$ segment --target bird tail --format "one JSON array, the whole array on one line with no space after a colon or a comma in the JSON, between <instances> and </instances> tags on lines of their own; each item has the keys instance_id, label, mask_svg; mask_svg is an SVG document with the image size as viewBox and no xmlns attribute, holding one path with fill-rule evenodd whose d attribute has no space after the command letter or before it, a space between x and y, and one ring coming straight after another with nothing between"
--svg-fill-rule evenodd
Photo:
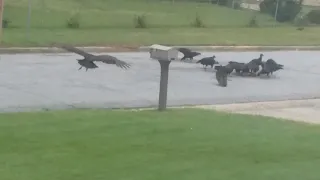
<instances>
[{"instance_id":1,"label":"bird tail","mask_svg":"<svg viewBox=\"0 0 320 180\"><path fill-rule=\"evenodd\" d=\"M284 66L280 64L278 64L278 68L281 69L283 69Z\"/></svg>"},{"instance_id":2,"label":"bird tail","mask_svg":"<svg viewBox=\"0 0 320 180\"><path fill-rule=\"evenodd\" d=\"M203 61L201 60L200 60L195 63L201 63Z\"/></svg>"}]
</instances>

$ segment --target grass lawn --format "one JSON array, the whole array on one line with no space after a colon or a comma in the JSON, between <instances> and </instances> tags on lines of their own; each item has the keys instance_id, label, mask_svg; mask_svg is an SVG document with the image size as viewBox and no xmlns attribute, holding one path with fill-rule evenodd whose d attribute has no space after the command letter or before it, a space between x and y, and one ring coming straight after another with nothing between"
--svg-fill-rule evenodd
<instances>
[{"instance_id":1,"label":"grass lawn","mask_svg":"<svg viewBox=\"0 0 320 180\"><path fill-rule=\"evenodd\" d=\"M219 6L202 3L180 3L160 2L156 0L93 0L89 1L83 0L32 0L31 27L28 37L26 28L28 9L28 0L11 0L5 2L4 18L11 21L9 28L5 29L2 41L2 46L45 46L53 42L71 43L77 45L146 45L154 43L170 44L233 45L320 45L319 28L309 28L303 32L297 31L294 27L287 24L280 24L275 22L272 17L264 15L258 14L257 17L258 24L262 27L256 28L246 28L250 19L255 13L251 11L235 10ZM67 20L75 13L79 13L80 21L80 29L66 29ZM140 29L134 28L134 16L145 14L148 28L144 29ZM204 23L207 28L196 28L191 26L195 19L197 14Z\"/></svg>"},{"instance_id":2,"label":"grass lawn","mask_svg":"<svg viewBox=\"0 0 320 180\"><path fill-rule=\"evenodd\" d=\"M320 127L260 117L240 115L233 115L203 110L171 110L161 113L153 111L129 112L131 111L81 110L31 113L0 114L0 179L7 180L94 180L119 179L142 180L146 179L177 180L194 180L215 179L238 180L316 180L320 179L319 167L320 163Z\"/></svg>"}]
</instances>

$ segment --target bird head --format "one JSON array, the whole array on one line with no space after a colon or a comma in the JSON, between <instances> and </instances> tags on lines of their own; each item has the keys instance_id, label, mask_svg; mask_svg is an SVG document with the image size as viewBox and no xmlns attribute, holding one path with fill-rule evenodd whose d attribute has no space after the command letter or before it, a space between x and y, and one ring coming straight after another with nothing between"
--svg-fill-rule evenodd
<instances>
[{"instance_id":1,"label":"bird head","mask_svg":"<svg viewBox=\"0 0 320 180\"><path fill-rule=\"evenodd\" d=\"M198 52L193 52L194 55L196 56L202 54Z\"/></svg>"},{"instance_id":2,"label":"bird head","mask_svg":"<svg viewBox=\"0 0 320 180\"><path fill-rule=\"evenodd\" d=\"M217 70L218 70L222 68L222 66L216 66L214 67L216 71Z\"/></svg>"}]
</instances>

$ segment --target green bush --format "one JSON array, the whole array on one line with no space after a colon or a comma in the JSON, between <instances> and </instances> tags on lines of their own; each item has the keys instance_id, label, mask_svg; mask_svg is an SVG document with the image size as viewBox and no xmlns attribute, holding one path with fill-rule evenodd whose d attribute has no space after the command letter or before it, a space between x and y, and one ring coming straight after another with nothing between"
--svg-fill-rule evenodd
<instances>
[{"instance_id":1,"label":"green bush","mask_svg":"<svg viewBox=\"0 0 320 180\"><path fill-rule=\"evenodd\" d=\"M80 15L79 13L75 13L73 14L68 18L67 23L67 28L77 29L80 28Z\"/></svg>"},{"instance_id":2,"label":"green bush","mask_svg":"<svg viewBox=\"0 0 320 180\"><path fill-rule=\"evenodd\" d=\"M320 10L318 9L316 10L312 10L308 13L307 14L306 16L309 22L315 24L320 24Z\"/></svg>"},{"instance_id":3,"label":"green bush","mask_svg":"<svg viewBox=\"0 0 320 180\"><path fill-rule=\"evenodd\" d=\"M308 17L306 15L300 14L299 16L298 14L294 21L294 25L298 27L303 27L308 25L309 23Z\"/></svg>"},{"instance_id":4,"label":"green bush","mask_svg":"<svg viewBox=\"0 0 320 180\"><path fill-rule=\"evenodd\" d=\"M135 16L134 20L134 24L135 28L147 28L147 23L146 16L144 15L138 15L136 16Z\"/></svg>"},{"instance_id":5,"label":"green bush","mask_svg":"<svg viewBox=\"0 0 320 180\"><path fill-rule=\"evenodd\" d=\"M279 0L278 9L278 11L277 8L277 4L278 0L264 0L259 4L260 10L260 12L269 14L270 15L274 17L276 12L277 11L277 15L276 20L279 22L284 22L293 21L297 15L298 15L302 8L301 2L296 0Z\"/></svg>"},{"instance_id":6,"label":"green bush","mask_svg":"<svg viewBox=\"0 0 320 180\"><path fill-rule=\"evenodd\" d=\"M2 20L2 28L8 28L11 21L5 18L5 19Z\"/></svg>"},{"instance_id":7,"label":"green bush","mask_svg":"<svg viewBox=\"0 0 320 180\"><path fill-rule=\"evenodd\" d=\"M200 28L204 28L205 27L204 23L198 14L197 14L194 20L191 25L194 27Z\"/></svg>"},{"instance_id":8,"label":"green bush","mask_svg":"<svg viewBox=\"0 0 320 180\"><path fill-rule=\"evenodd\" d=\"M249 21L247 25L247 27L258 27L259 26L256 18L256 15L254 15Z\"/></svg>"}]
</instances>

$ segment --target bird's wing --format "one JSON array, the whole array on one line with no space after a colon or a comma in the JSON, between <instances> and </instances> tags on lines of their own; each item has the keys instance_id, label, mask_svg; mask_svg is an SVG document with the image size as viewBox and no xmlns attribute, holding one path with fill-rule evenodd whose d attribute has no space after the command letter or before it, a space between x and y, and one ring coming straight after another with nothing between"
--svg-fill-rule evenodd
<instances>
[{"instance_id":1,"label":"bird's wing","mask_svg":"<svg viewBox=\"0 0 320 180\"><path fill-rule=\"evenodd\" d=\"M123 61L118 59L118 58L108 55L100 55L102 56L97 56L92 60L95 61L100 61L107 64L114 64L118 67L122 68L127 69L131 67L131 65Z\"/></svg>"},{"instance_id":2,"label":"bird's wing","mask_svg":"<svg viewBox=\"0 0 320 180\"><path fill-rule=\"evenodd\" d=\"M192 52L192 51L186 48L180 48L178 49L181 53L186 54Z\"/></svg>"},{"instance_id":3,"label":"bird's wing","mask_svg":"<svg viewBox=\"0 0 320 180\"><path fill-rule=\"evenodd\" d=\"M61 45L57 47L61 48L67 50L67 51L75 53L85 57L88 57L93 56L93 55L86 52L77 48L73 47L69 45Z\"/></svg>"}]
</instances>

